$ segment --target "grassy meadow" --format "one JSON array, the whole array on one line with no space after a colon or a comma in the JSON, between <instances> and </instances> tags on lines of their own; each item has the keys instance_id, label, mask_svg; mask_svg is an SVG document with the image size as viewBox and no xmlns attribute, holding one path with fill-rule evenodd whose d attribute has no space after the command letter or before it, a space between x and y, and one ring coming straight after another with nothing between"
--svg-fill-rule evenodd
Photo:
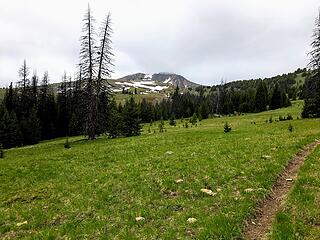
<instances>
[{"instance_id":1,"label":"grassy meadow","mask_svg":"<svg viewBox=\"0 0 320 240\"><path fill-rule=\"evenodd\" d=\"M319 119L298 119L302 106L302 101L295 101L292 107L255 114L210 119L202 121L195 126L184 128L182 120L177 120L177 127L171 127L166 121L164 133L159 133L157 123L145 125L141 136L129 138L109 139L102 137L94 141L87 141L82 137L70 138L71 148L66 150L63 146L66 139L59 139L43 142L37 145L7 150L4 159L0 159L0 239L232 239L241 237L245 221L253 212L256 203L267 195L277 176L288 162L302 147L320 137ZM303 168L303 172L284 213L277 216L280 220L289 216L299 217L299 211L305 208L309 209L307 220L320 221L312 216L312 199L319 198L319 194L310 196L298 194L305 185L315 192L317 180L307 180L311 177L319 178L319 172L312 167L320 162L317 157L320 153L318 149ZM280 222L274 225L275 236L282 233L277 231L279 223L293 229L293 223ZM281 115L286 117L289 112L295 120L287 121L274 121ZM223 133L223 126L226 120L232 126L232 132ZM301 205L300 197L310 201L310 205ZM207 189L213 191L211 195L204 193L200 189ZM272 123L265 123L271 115L273 119ZM288 131L289 122L293 127L293 132ZM144 217L138 222L135 217Z\"/></svg>"}]
</instances>

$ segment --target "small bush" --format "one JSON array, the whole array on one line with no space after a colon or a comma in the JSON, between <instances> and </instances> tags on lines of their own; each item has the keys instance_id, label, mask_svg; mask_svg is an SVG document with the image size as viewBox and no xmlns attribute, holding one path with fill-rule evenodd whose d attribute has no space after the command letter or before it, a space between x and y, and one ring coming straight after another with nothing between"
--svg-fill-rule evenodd
<instances>
[{"instance_id":1,"label":"small bush","mask_svg":"<svg viewBox=\"0 0 320 240\"><path fill-rule=\"evenodd\" d=\"M68 140L68 138L66 138L66 140L64 144L64 148L69 149L71 148L70 144Z\"/></svg>"},{"instance_id":2,"label":"small bush","mask_svg":"<svg viewBox=\"0 0 320 240\"><path fill-rule=\"evenodd\" d=\"M192 117L190 118L190 122L193 126L194 125L197 123L197 116L195 112Z\"/></svg>"},{"instance_id":3,"label":"small bush","mask_svg":"<svg viewBox=\"0 0 320 240\"><path fill-rule=\"evenodd\" d=\"M283 118L280 114L279 119L279 121L283 121L287 119Z\"/></svg>"},{"instance_id":4,"label":"small bush","mask_svg":"<svg viewBox=\"0 0 320 240\"><path fill-rule=\"evenodd\" d=\"M232 130L230 126L227 122L225 122L224 127L224 132L227 133L231 131Z\"/></svg>"},{"instance_id":5,"label":"small bush","mask_svg":"<svg viewBox=\"0 0 320 240\"><path fill-rule=\"evenodd\" d=\"M169 125L172 126L176 126L176 121L174 117L172 116L169 121Z\"/></svg>"},{"instance_id":6,"label":"small bush","mask_svg":"<svg viewBox=\"0 0 320 240\"><path fill-rule=\"evenodd\" d=\"M289 123L288 128L289 131L292 132L293 132L293 127L291 123Z\"/></svg>"},{"instance_id":7,"label":"small bush","mask_svg":"<svg viewBox=\"0 0 320 240\"><path fill-rule=\"evenodd\" d=\"M185 123L184 127L187 128L188 128L188 122L185 122Z\"/></svg>"},{"instance_id":8,"label":"small bush","mask_svg":"<svg viewBox=\"0 0 320 240\"><path fill-rule=\"evenodd\" d=\"M288 114L287 116L287 120L293 120L293 118L291 114Z\"/></svg>"}]
</instances>

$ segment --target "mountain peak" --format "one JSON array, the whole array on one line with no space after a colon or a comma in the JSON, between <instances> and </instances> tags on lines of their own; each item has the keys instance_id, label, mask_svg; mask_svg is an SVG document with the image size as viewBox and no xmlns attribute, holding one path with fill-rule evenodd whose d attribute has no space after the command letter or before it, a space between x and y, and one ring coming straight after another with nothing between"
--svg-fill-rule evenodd
<instances>
[{"instance_id":1,"label":"mountain peak","mask_svg":"<svg viewBox=\"0 0 320 240\"><path fill-rule=\"evenodd\" d=\"M164 85L171 86L177 86L181 88L194 87L196 87L200 85L187 79L181 75L175 73L165 72L161 72L159 73L150 74L142 73L137 73L125 76L116 80L123 82L127 81L132 82L151 81L157 84L164 86Z\"/></svg>"}]
</instances>

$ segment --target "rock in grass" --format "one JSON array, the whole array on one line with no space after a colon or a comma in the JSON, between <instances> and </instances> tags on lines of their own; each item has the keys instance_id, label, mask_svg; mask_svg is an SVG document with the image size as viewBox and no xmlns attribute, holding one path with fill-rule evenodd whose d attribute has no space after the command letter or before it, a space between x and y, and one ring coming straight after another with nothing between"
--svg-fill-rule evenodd
<instances>
[{"instance_id":1,"label":"rock in grass","mask_svg":"<svg viewBox=\"0 0 320 240\"><path fill-rule=\"evenodd\" d=\"M255 190L252 188L248 188L244 190L245 193L249 193Z\"/></svg>"},{"instance_id":2,"label":"rock in grass","mask_svg":"<svg viewBox=\"0 0 320 240\"><path fill-rule=\"evenodd\" d=\"M29 222L26 221L22 222L15 224L19 227L28 223Z\"/></svg>"},{"instance_id":3,"label":"rock in grass","mask_svg":"<svg viewBox=\"0 0 320 240\"><path fill-rule=\"evenodd\" d=\"M208 189L201 189L201 192L205 193L211 196L214 196L218 193L214 193L212 190Z\"/></svg>"},{"instance_id":4,"label":"rock in grass","mask_svg":"<svg viewBox=\"0 0 320 240\"><path fill-rule=\"evenodd\" d=\"M142 221L146 220L145 219L144 217L140 216L136 217L135 219L137 222Z\"/></svg>"},{"instance_id":5,"label":"rock in grass","mask_svg":"<svg viewBox=\"0 0 320 240\"><path fill-rule=\"evenodd\" d=\"M174 153L172 151L168 151L164 154L171 155Z\"/></svg>"},{"instance_id":6,"label":"rock in grass","mask_svg":"<svg viewBox=\"0 0 320 240\"><path fill-rule=\"evenodd\" d=\"M181 183L185 180L182 179L178 179L174 181L177 183Z\"/></svg>"},{"instance_id":7,"label":"rock in grass","mask_svg":"<svg viewBox=\"0 0 320 240\"><path fill-rule=\"evenodd\" d=\"M195 218L188 218L187 221L188 223L192 224L196 222L198 220Z\"/></svg>"}]
</instances>

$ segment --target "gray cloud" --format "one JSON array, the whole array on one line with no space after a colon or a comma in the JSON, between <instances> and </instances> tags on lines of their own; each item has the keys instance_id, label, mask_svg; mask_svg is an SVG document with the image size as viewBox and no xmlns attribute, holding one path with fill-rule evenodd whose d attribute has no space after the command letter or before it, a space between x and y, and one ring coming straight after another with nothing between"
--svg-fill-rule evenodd
<instances>
[{"instance_id":1,"label":"gray cloud","mask_svg":"<svg viewBox=\"0 0 320 240\"><path fill-rule=\"evenodd\" d=\"M299 1L295 0L240 0L236 1L228 0L223 1L213 0L165 0L161 1L149 0L112 0L108 1L97 0L89 2L98 25L109 10L113 16L115 62L114 77L137 72L156 72L165 71L179 73L194 81L205 84L218 83L222 77L227 80L244 79L269 76L295 70L299 67L304 67L308 61L307 55L314 22L318 8L318 0ZM82 18L87 6L87 0L50 1L32 0L21 1L17 0L1 0L0 5L0 27L2 31L0 42L0 85L4 86L17 79L17 70L25 57L31 69L36 68L39 75L48 70L52 81L59 81L64 69L72 75L78 62L79 42L82 25Z\"/></svg>"}]
</instances>

